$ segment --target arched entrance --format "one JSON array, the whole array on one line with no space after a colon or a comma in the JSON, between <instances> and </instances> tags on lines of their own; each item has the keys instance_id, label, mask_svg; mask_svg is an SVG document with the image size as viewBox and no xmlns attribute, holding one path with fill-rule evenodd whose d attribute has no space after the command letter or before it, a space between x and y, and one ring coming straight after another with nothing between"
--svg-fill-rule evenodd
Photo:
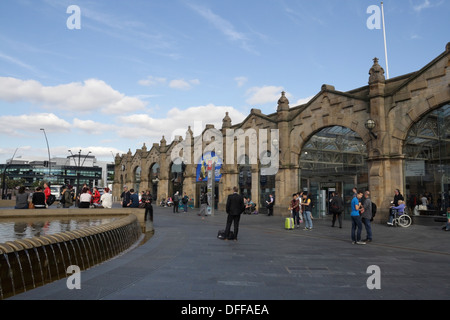
<instances>
[{"instance_id":1,"label":"arched entrance","mask_svg":"<svg viewBox=\"0 0 450 320\"><path fill-rule=\"evenodd\" d=\"M407 205L413 210L417 204L422 204L421 198L426 197L427 212L422 213L433 214L445 213L446 208L450 206L449 200L450 184L450 104L447 104L427 114L412 126L405 141L404 148L404 152L406 156L404 173L407 199Z\"/></svg>"},{"instance_id":2,"label":"arched entrance","mask_svg":"<svg viewBox=\"0 0 450 320\"><path fill-rule=\"evenodd\" d=\"M345 203L347 204L346 213L349 212L350 202L353 194L352 190L355 186L360 190L364 190L368 188L368 167L366 162L367 152L366 146L360 136L355 132L348 128L340 126L331 126L323 129L312 136L304 145L301 152L299 167L299 191L308 191L313 202L313 216L318 217L324 216L329 212L328 207L330 196L332 192L338 192L343 198Z\"/></svg>"},{"instance_id":3,"label":"arched entrance","mask_svg":"<svg viewBox=\"0 0 450 320\"><path fill-rule=\"evenodd\" d=\"M238 178L239 192L242 196L251 198L252 196L251 192L252 188L252 173L249 158L247 155L244 155L243 158L238 160L238 170L239 174Z\"/></svg>"},{"instance_id":4,"label":"arched entrance","mask_svg":"<svg viewBox=\"0 0 450 320\"><path fill-rule=\"evenodd\" d=\"M169 193L170 194L168 195L172 197L178 190L180 196L183 194L183 184L184 176L185 164L181 161L176 161L171 164L170 169Z\"/></svg>"}]
</instances>

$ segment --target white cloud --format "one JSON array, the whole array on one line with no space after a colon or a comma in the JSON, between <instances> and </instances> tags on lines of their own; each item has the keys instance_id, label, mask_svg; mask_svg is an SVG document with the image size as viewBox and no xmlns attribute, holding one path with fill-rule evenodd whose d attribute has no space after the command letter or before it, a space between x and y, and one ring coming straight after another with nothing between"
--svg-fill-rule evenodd
<instances>
[{"instance_id":1,"label":"white cloud","mask_svg":"<svg viewBox=\"0 0 450 320\"><path fill-rule=\"evenodd\" d=\"M181 79L173 79L168 82L168 86L173 89L184 90L188 90L192 89L193 86L198 85L200 84L200 80L196 79L187 80ZM144 86L150 87L160 85L164 85L169 81L165 78L161 77L148 76L147 78L139 80L138 83L139 85Z\"/></svg>"},{"instance_id":2,"label":"white cloud","mask_svg":"<svg viewBox=\"0 0 450 320\"><path fill-rule=\"evenodd\" d=\"M241 47L246 51L256 53L250 46L248 37L244 33L237 31L233 24L213 12L208 8L197 5L190 4L191 8L210 23L230 40L235 42L239 42Z\"/></svg>"},{"instance_id":3,"label":"white cloud","mask_svg":"<svg viewBox=\"0 0 450 320\"><path fill-rule=\"evenodd\" d=\"M423 11L422 10L430 7L431 5L430 1L429 0L425 0L423 3L415 6L412 8L417 12Z\"/></svg>"},{"instance_id":4,"label":"white cloud","mask_svg":"<svg viewBox=\"0 0 450 320\"><path fill-rule=\"evenodd\" d=\"M73 121L73 127L81 130L89 134L97 134L95 135L103 134L114 131L116 127L116 126L110 124L106 124L90 120L81 120L77 118L76 117Z\"/></svg>"},{"instance_id":5,"label":"white cloud","mask_svg":"<svg viewBox=\"0 0 450 320\"><path fill-rule=\"evenodd\" d=\"M238 76L240 77L235 77L234 79L236 82L238 86L238 87L242 87L248 80L248 78L243 76Z\"/></svg>"},{"instance_id":6,"label":"white cloud","mask_svg":"<svg viewBox=\"0 0 450 320\"><path fill-rule=\"evenodd\" d=\"M423 10L426 9L439 6L442 4L443 4L444 1L440 0L442 1L432 3L430 0L424 0L424 2L420 4L413 6L413 10L419 13Z\"/></svg>"},{"instance_id":7,"label":"white cloud","mask_svg":"<svg viewBox=\"0 0 450 320\"><path fill-rule=\"evenodd\" d=\"M279 100L281 96L281 92L283 91L283 87L279 86L265 86L261 87L253 87L247 90L247 95L251 96L245 101L252 106L257 105L261 105L269 103L274 103ZM289 98L289 94L285 95Z\"/></svg>"},{"instance_id":8,"label":"white cloud","mask_svg":"<svg viewBox=\"0 0 450 320\"><path fill-rule=\"evenodd\" d=\"M183 79L174 79L176 80L171 80L169 84L169 87L174 89L187 90L191 89L193 85L197 85L201 82L197 79L189 80L187 81Z\"/></svg>"},{"instance_id":9,"label":"white cloud","mask_svg":"<svg viewBox=\"0 0 450 320\"><path fill-rule=\"evenodd\" d=\"M48 132L56 132L61 133L70 131L71 124L52 113L38 113L40 114L35 114L12 116L11 115L5 116L0 116L0 133L16 136L27 136L29 132L40 134L40 129L43 128Z\"/></svg>"},{"instance_id":10,"label":"white cloud","mask_svg":"<svg viewBox=\"0 0 450 320\"><path fill-rule=\"evenodd\" d=\"M216 106L212 104L207 105L191 107L184 110L174 108L168 111L164 119L151 117L147 114L135 114L127 116L122 116L118 118L119 122L124 126L116 132L120 137L134 139L141 138L148 141L152 139L159 142L163 134L169 144L175 136L180 135L184 138L189 125L196 136L200 134L207 124L214 124L216 129L221 129L222 125L222 121L227 111L233 123L239 123L245 119L245 115L232 107L228 106Z\"/></svg>"},{"instance_id":11,"label":"white cloud","mask_svg":"<svg viewBox=\"0 0 450 320\"><path fill-rule=\"evenodd\" d=\"M145 108L146 103L135 97L129 97L115 90L103 81L95 79L88 79L82 83L76 82L54 86L44 86L36 80L24 80L8 77L0 77L0 99L11 102L24 101L33 103L49 109L57 108L63 110L67 110L79 112L95 112L100 110L104 113L119 113L124 111L131 112Z\"/></svg>"},{"instance_id":12,"label":"white cloud","mask_svg":"<svg viewBox=\"0 0 450 320\"><path fill-rule=\"evenodd\" d=\"M161 84L165 84L167 80L166 78L150 76L149 76L146 78L138 81L138 83L139 85L151 87L151 86L155 86Z\"/></svg>"},{"instance_id":13,"label":"white cloud","mask_svg":"<svg viewBox=\"0 0 450 320\"><path fill-rule=\"evenodd\" d=\"M302 105L308 103L313 97L314 99L314 95L306 98L304 98L298 99L295 104L295 106Z\"/></svg>"}]
</instances>

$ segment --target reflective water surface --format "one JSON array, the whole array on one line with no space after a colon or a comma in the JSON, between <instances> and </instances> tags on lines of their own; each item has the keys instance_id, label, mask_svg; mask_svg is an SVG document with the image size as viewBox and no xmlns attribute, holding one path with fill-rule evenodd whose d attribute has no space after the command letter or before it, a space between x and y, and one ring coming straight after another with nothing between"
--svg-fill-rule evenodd
<instances>
[{"instance_id":1,"label":"reflective water surface","mask_svg":"<svg viewBox=\"0 0 450 320\"><path fill-rule=\"evenodd\" d=\"M27 218L15 219L17 221L7 222L0 222L0 243L4 243L4 242L27 238L38 237L40 236L54 234L67 231L71 231L92 226L97 226L109 223L120 218L117 217L98 217L92 218L87 217L85 218L67 218L51 220L41 219L31 219Z\"/></svg>"}]
</instances>

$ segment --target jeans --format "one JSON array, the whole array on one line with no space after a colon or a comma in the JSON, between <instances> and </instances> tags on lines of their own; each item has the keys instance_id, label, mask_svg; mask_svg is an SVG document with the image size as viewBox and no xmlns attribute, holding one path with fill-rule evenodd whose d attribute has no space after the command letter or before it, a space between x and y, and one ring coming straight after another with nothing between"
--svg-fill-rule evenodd
<instances>
[{"instance_id":1,"label":"jeans","mask_svg":"<svg viewBox=\"0 0 450 320\"><path fill-rule=\"evenodd\" d=\"M299 211L292 210L292 216L294 220L294 224L295 222L298 226L300 224L300 220Z\"/></svg>"},{"instance_id":2,"label":"jeans","mask_svg":"<svg viewBox=\"0 0 450 320\"><path fill-rule=\"evenodd\" d=\"M367 238L368 240L372 240L372 235L371 224L370 219L366 218L362 218L362 223L363 221L367 234Z\"/></svg>"},{"instance_id":3,"label":"jeans","mask_svg":"<svg viewBox=\"0 0 450 320\"><path fill-rule=\"evenodd\" d=\"M352 222L351 237L352 241L360 241L361 239L362 225L361 218L358 214L358 216L351 216ZM355 235L355 231L356 229L356 233Z\"/></svg>"},{"instance_id":4,"label":"jeans","mask_svg":"<svg viewBox=\"0 0 450 320\"><path fill-rule=\"evenodd\" d=\"M305 228L312 229L313 225L311 217L311 212L309 211L305 211L304 210L303 215L305 222Z\"/></svg>"}]
</instances>

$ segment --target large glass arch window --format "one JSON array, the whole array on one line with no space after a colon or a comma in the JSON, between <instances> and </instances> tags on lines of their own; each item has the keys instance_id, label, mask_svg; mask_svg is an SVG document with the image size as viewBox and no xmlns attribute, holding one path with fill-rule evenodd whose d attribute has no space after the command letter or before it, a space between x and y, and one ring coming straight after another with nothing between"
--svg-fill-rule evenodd
<instances>
[{"instance_id":1,"label":"large glass arch window","mask_svg":"<svg viewBox=\"0 0 450 320\"><path fill-rule=\"evenodd\" d=\"M355 187L364 191L368 186L367 147L359 135L351 129L340 126L331 126L323 129L312 136L304 145L301 152L299 164L299 189L292 191L307 191L310 195L314 205L313 210L313 215L318 216L322 216L328 213L327 204L332 192L336 192L340 194L348 205L347 212L352 196L352 188Z\"/></svg>"},{"instance_id":2,"label":"large glass arch window","mask_svg":"<svg viewBox=\"0 0 450 320\"><path fill-rule=\"evenodd\" d=\"M423 117L411 127L404 145L404 152L406 157L405 166L406 194L409 207L413 210L419 205L425 205L427 210L415 211L416 213L433 215L446 212L446 208L450 206L449 200L450 184L450 104L446 104L438 109L431 112Z\"/></svg>"}]
</instances>

